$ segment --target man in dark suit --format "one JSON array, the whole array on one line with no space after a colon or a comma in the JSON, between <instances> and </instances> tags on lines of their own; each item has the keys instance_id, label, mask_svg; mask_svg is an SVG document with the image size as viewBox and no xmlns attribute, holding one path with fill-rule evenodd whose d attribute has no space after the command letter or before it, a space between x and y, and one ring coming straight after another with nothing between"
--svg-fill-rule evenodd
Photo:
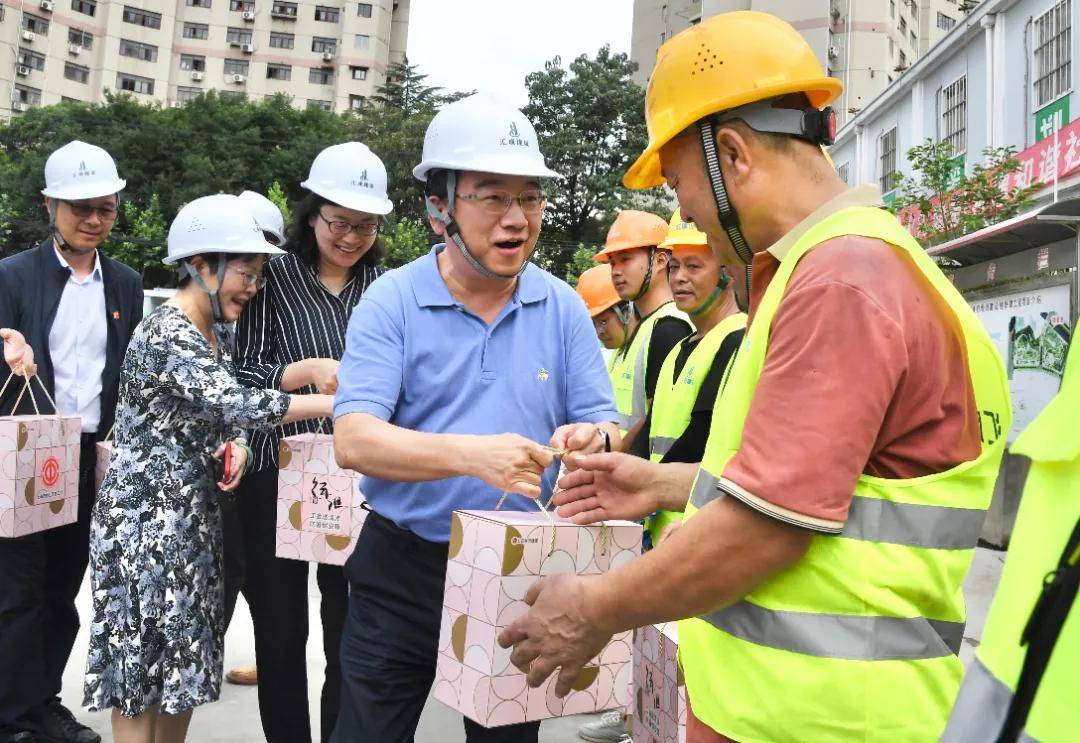
<instances>
[{"instance_id":1,"label":"man in dark suit","mask_svg":"<svg viewBox=\"0 0 1080 743\"><path fill-rule=\"evenodd\" d=\"M51 154L45 166L45 201L52 235L40 245L0 261L0 332L5 360L12 373L32 375L35 371L63 414L82 417L78 522L18 538L0 538L0 743L97 743L101 737L77 721L60 700L61 681L80 623L74 603L87 567L90 515L94 498L95 442L104 439L112 426L117 402L120 371L127 344L142 315L143 294L140 277L133 269L100 253L97 248L109 234L117 216L118 192L125 186L110 155L101 148L75 140ZM13 381L0 401L0 414L11 414L22 385ZM35 411L27 394L14 413L31 414Z\"/></svg>"}]
</instances>

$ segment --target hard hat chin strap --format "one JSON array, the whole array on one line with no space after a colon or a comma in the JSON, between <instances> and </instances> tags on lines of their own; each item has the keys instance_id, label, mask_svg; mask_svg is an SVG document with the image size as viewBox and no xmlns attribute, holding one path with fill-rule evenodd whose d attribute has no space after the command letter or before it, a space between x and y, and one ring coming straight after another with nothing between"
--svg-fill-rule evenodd
<instances>
[{"instance_id":1,"label":"hard hat chin strap","mask_svg":"<svg viewBox=\"0 0 1080 743\"><path fill-rule=\"evenodd\" d=\"M72 246L66 241L57 227L56 222L60 200L54 198L50 200L49 215L49 225L55 246L62 252L69 252L80 256L89 254L95 251L97 248L83 249L79 249Z\"/></svg>"},{"instance_id":2,"label":"hard hat chin strap","mask_svg":"<svg viewBox=\"0 0 1080 743\"><path fill-rule=\"evenodd\" d=\"M539 246L539 242L534 246L533 250L515 273L505 274L496 272L483 265L480 261L470 250L461 236L459 228L453 216L457 178L457 172L450 169L447 173L446 186L447 190L446 197L447 206L445 211L440 210L429 200L425 200L425 205L428 215L444 225L447 237L455 244L472 268L486 278L490 279L507 281L515 279L523 273L533 258Z\"/></svg>"},{"instance_id":3,"label":"hard hat chin strap","mask_svg":"<svg viewBox=\"0 0 1080 743\"><path fill-rule=\"evenodd\" d=\"M656 246L649 246L648 249L647 271L645 276L639 289L634 296L630 298L630 302L635 302L645 296L651 287L651 281L653 277L653 267L656 251Z\"/></svg>"},{"instance_id":4,"label":"hard hat chin strap","mask_svg":"<svg viewBox=\"0 0 1080 743\"><path fill-rule=\"evenodd\" d=\"M222 312L218 292L224 281L228 265L223 255L217 265L217 287L212 290L207 286L197 270L187 259L181 264L182 268L199 288L209 295L212 310L213 318L216 323L224 323L225 319Z\"/></svg>"}]
</instances>

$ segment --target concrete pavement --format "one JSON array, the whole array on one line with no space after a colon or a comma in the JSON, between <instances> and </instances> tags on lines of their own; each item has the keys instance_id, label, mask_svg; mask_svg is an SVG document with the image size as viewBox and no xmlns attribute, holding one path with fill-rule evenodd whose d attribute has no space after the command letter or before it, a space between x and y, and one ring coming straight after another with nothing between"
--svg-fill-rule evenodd
<instances>
[{"instance_id":1,"label":"concrete pavement","mask_svg":"<svg viewBox=\"0 0 1080 743\"><path fill-rule=\"evenodd\" d=\"M253 687L237 687L225 683L220 702L196 710L189 735L191 743L261 743L264 739L261 733L256 692ZM968 604L968 623L961 654L965 664L969 662L978 643L1004 558L1004 552L979 548L965 586L965 594ZM78 601L84 624L64 678L63 701L83 721L101 734L105 743L112 743L108 712L88 713L81 709L83 672L85 667L88 637L85 627L90 607L89 589L86 581ZM311 635L308 642L308 665L310 713L315 727L315 740L318 741L318 700L325 664L322 655L317 586L312 572L309 586ZM420 723L416 739L420 743L465 743L460 715L430 699ZM241 597L225 641L225 669L251 663L254 657L254 646L250 619L246 605ZM566 718L543 722L541 737L542 743L567 743L578 740L576 730L582 718Z\"/></svg>"}]
</instances>

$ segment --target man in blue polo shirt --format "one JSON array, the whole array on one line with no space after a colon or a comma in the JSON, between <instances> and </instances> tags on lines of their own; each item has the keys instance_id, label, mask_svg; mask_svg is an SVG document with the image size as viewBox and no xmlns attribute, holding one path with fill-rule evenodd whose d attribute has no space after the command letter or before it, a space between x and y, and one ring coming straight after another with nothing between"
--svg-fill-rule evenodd
<instances>
[{"instance_id":1,"label":"man in blue polo shirt","mask_svg":"<svg viewBox=\"0 0 1080 743\"><path fill-rule=\"evenodd\" d=\"M613 393L586 308L571 288L529 262L537 244L545 201L539 179L558 176L545 166L532 125L520 112L476 94L442 108L427 129L422 162L413 173L427 184L427 208L432 228L447 240L427 255L378 279L367 291L350 319L335 409L335 446L338 463L364 473L362 489L373 511L345 568L350 582L349 614L342 642L342 701L333 741L412 742L414 733L434 678L451 517L453 509L493 509L507 491L506 509L536 510L530 499L549 496L553 478L551 449L601 451L618 437ZM487 730L465 719L468 742L536 742L538 722Z\"/></svg>"}]
</instances>

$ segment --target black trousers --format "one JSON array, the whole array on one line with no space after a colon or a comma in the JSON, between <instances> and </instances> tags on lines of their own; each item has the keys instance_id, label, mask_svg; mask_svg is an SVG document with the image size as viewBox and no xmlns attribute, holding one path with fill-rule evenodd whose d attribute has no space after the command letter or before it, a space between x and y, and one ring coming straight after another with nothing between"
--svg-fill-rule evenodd
<instances>
[{"instance_id":1,"label":"black trousers","mask_svg":"<svg viewBox=\"0 0 1080 743\"><path fill-rule=\"evenodd\" d=\"M90 517L96 494L94 485L95 445L90 436L83 438L80 455L78 521L72 524L17 538L0 538L0 728L20 728L22 721L33 718L34 712L46 702L60 694L62 679L80 624L75 602L87 567Z\"/></svg>"},{"instance_id":2,"label":"black trousers","mask_svg":"<svg viewBox=\"0 0 1080 743\"><path fill-rule=\"evenodd\" d=\"M306 645L308 637L308 580L310 563L275 557L277 506L277 469L268 469L246 474L235 494L222 502L227 618L231 619L238 592L242 592L250 608L254 627L260 717L267 743L310 743L311 733L308 697ZM340 644L348 603L348 587L342 567L321 564L317 568L326 670L320 705L322 741L327 742L336 723L341 692Z\"/></svg>"},{"instance_id":3,"label":"black trousers","mask_svg":"<svg viewBox=\"0 0 1080 743\"><path fill-rule=\"evenodd\" d=\"M447 558L447 544L429 542L373 513L368 516L356 547L345 567L350 586L348 618L342 643L343 694L337 728L332 739L333 743L408 743L412 740L434 679ZM468 743L537 743L539 722L487 729L466 718L464 724Z\"/></svg>"}]
</instances>

